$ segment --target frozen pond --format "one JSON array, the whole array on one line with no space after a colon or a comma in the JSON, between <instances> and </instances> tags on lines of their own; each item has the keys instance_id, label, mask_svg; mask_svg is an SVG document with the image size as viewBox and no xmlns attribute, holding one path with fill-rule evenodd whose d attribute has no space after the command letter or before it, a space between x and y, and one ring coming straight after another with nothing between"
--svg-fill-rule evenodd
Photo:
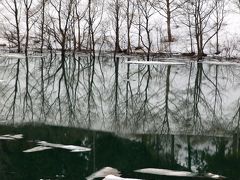
<instances>
[{"instance_id":1,"label":"frozen pond","mask_svg":"<svg viewBox=\"0 0 240 180\"><path fill-rule=\"evenodd\" d=\"M94 58L80 55L73 56L69 55L63 59L57 54L36 55L27 57L15 55L0 56L0 154L0 176L12 179L84 179L103 167L111 167L120 171L124 177L144 179L153 179L157 177L136 173L135 170L145 168L156 168L189 171L203 175L210 173L218 174L236 179L240 178L239 172L237 170L239 163L237 156L239 152L240 101L240 66L236 63L218 63L211 61L200 63L174 59L160 59L160 62L152 61L145 63L143 58L129 57L115 57L107 56ZM232 163L236 163L236 168L230 168ZM170 172L164 170L159 172Z\"/></svg>"}]
</instances>

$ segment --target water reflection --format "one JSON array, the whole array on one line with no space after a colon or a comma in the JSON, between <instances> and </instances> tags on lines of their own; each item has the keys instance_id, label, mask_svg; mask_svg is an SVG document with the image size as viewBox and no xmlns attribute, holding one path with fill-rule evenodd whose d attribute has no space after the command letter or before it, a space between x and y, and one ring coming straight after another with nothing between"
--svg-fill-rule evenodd
<instances>
[{"instance_id":1,"label":"water reflection","mask_svg":"<svg viewBox=\"0 0 240 180\"><path fill-rule=\"evenodd\" d=\"M192 171L199 176L204 176L210 173L222 175L234 180L240 179L239 166L240 163L235 150L236 145L235 138L203 136L171 135L127 135L120 137L113 134L95 131L91 131L75 128L69 128L49 126L38 126L26 125L15 128L8 126L0 126L0 132L4 134L22 134L23 138L14 140L0 140L0 173L1 179L81 179L97 177L103 177L101 172L95 173L97 171L104 170L103 174L107 175L107 171L111 171L115 175L122 174L122 177L127 177L145 179L180 179L178 178L169 178L156 175L151 175L136 173L135 169L152 168L169 169L183 171ZM23 152L27 149L31 149L39 142L48 141L52 148L46 149L43 151L37 151L29 153ZM88 147L87 151L72 152L61 147Z\"/></svg>"},{"instance_id":2,"label":"water reflection","mask_svg":"<svg viewBox=\"0 0 240 180\"><path fill-rule=\"evenodd\" d=\"M24 122L44 123L58 125L79 127L131 133L192 134L226 135L236 133L239 138L240 107L239 103L240 95L238 91L239 87L240 72L238 66L226 66L187 62L185 65L145 65L127 64L123 62L132 60L122 57L93 56L69 55L63 56L56 54L48 54L42 57L29 57L23 58L1 57L1 80L0 84L1 92L1 122L8 124L12 123L16 124Z\"/></svg>"}]
</instances>

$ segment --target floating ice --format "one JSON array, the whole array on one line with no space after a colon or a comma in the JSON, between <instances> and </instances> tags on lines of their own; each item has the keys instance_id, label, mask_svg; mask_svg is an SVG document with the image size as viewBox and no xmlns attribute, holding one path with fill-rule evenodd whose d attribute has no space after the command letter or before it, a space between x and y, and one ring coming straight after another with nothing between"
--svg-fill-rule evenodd
<instances>
[{"instance_id":1,"label":"floating ice","mask_svg":"<svg viewBox=\"0 0 240 180\"><path fill-rule=\"evenodd\" d=\"M212 179L225 179L226 177L220 175L209 173L208 172L205 176Z\"/></svg>"},{"instance_id":2,"label":"floating ice","mask_svg":"<svg viewBox=\"0 0 240 180\"><path fill-rule=\"evenodd\" d=\"M136 64L151 65L184 65L187 63L179 62L169 62L163 61L165 62L161 61L125 61L126 64Z\"/></svg>"},{"instance_id":3,"label":"floating ice","mask_svg":"<svg viewBox=\"0 0 240 180\"><path fill-rule=\"evenodd\" d=\"M16 140L24 138L23 137L23 135L22 134L18 134L14 135L6 134L7 135L2 135L0 136L0 140Z\"/></svg>"},{"instance_id":4,"label":"floating ice","mask_svg":"<svg viewBox=\"0 0 240 180\"><path fill-rule=\"evenodd\" d=\"M24 59L27 57L23 54L19 53L9 53L11 54L6 54L0 55L0 57L13 58L20 59Z\"/></svg>"},{"instance_id":5,"label":"floating ice","mask_svg":"<svg viewBox=\"0 0 240 180\"><path fill-rule=\"evenodd\" d=\"M28 153L37 152L46 150L51 149L53 149L51 147L39 146L32 148L24 151L22 152Z\"/></svg>"},{"instance_id":6,"label":"floating ice","mask_svg":"<svg viewBox=\"0 0 240 180\"><path fill-rule=\"evenodd\" d=\"M15 135L11 135L9 136L15 139L22 139L23 137L23 135L22 134L19 134Z\"/></svg>"},{"instance_id":7,"label":"floating ice","mask_svg":"<svg viewBox=\"0 0 240 180\"><path fill-rule=\"evenodd\" d=\"M65 145L59 144L49 143L45 141L40 141L36 143L40 146L42 146L54 148L59 148L69 150L72 152L87 152L92 150L89 148L79 146L71 145Z\"/></svg>"},{"instance_id":8,"label":"floating ice","mask_svg":"<svg viewBox=\"0 0 240 180\"><path fill-rule=\"evenodd\" d=\"M122 178L117 176L111 175L106 176L103 180L141 180L139 179L125 178Z\"/></svg>"},{"instance_id":9,"label":"floating ice","mask_svg":"<svg viewBox=\"0 0 240 180\"><path fill-rule=\"evenodd\" d=\"M148 174L160 175L169 176L185 177L195 177L196 175L196 173L194 173L186 171L178 171L163 169L150 168L146 168L146 169L135 170L135 172L143 173Z\"/></svg>"},{"instance_id":10,"label":"floating ice","mask_svg":"<svg viewBox=\"0 0 240 180\"><path fill-rule=\"evenodd\" d=\"M116 176L119 177L121 175L119 171L118 170L111 167L105 167L103 168L87 177L85 178L88 180L92 180L96 178L103 178L109 175L114 175L116 178Z\"/></svg>"},{"instance_id":11,"label":"floating ice","mask_svg":"<svg viewBox=\"0 0 240 180\"><path fill-rule=\"evenodd\" d=\"M5 83L7 81L5 80L0 80L0 83Z\"/></svg>"},{"instance_id":12,"label":"floating ice","mask_svg":"<svg viewBox=\"0 0 240 180\"><path fill-rule=\"evenodd\" d=\"M208 64L217 65L219 65L235 66L240 66L240 63L235 62L231 62L223 61L222 62L218 61L202 61L198 63Z\"/></svg>"},{"instance_id":13,"label":"floating ice","mask_svg":"<svg viewBox=\"0 0 240 180\"><path fill-rule=\"evenodd\" d=\"M199 177L204 178L204 177L212 179L223 179L227 178L223 176L210 173L205 174L200 176L199 174L186 171L179 171L163 169L150 168L146 168L146 169L135 170L135 172L147 174L151 174L158 175L166 176L181 177Z\"/></svg>"},{"instance_id":14,"label":"floating ice","mask_svg":"<svg viewBox=\"0 0 240 180\"><path fill-rule=\"evenodd\" d=\"M4 136L0 136L0 140L16 140L10 137Z\"/></svg>"}]
</instances>

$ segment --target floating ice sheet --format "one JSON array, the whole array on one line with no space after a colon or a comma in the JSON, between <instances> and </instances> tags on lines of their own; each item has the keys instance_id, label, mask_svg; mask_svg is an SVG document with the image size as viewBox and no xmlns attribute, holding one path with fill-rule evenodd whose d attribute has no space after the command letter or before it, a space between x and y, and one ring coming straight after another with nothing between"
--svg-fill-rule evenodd
<instances>
[{"instance_id":1,"label":"floating ice sheet","mask_svg":"<svg viewBox=\"0 0 240 180\"><path fill-rule=\"evenodd\" d=\"M0 57L11 58L21 59L25 59L27 57L23 54L19 53L12 53L8 54L4 54L0 55Z\"/></svg>"},{"instance_id":2,"label":"floating ice sheet","mask_svg":"<svg viewBox=\"0 0 240 180\"><path fill-rule=\"evenodd\" d=\"M19 53L10 53L8 54L4 54L0 55L0 57L10 58L17 59L25 59L26 57L27 56L25 54ZM37 55L28 55L27 57L30 58L42 58L47 56Z\"/></svg>"},{"instance_id":3,"label":"floating ice sheet","mask_svg":"<svg viewBox=\"0 0 240 180\"><path fill-rule=\"evenodd\" d=\"M222 62L218 61L202 61L197 63L209 64L216 65L220 65L235 66L240 66L240 63L235 62L231 62L223 61Z\"/></svg>"},{"instance_id":4,"label":"floating ice sheet","mask_svg":"<svg viewBox=\"0 0 240 180\"><path fill-rule=\"evenodd\" d=\"M209 173L208 172L205 176L212 179L225 179L226 177L220 175Z\"/></svg>"},{"instance_id":5,"label":"floating ice sheet","mask_svg":"<svg viewBox=\"0 0 240 180\"><path fill-rule=\"evenodd\" d=\"M176 62L168 61L170 62L164 61L125 61L126 64L136 64L151 65L184 65L187 63L181 62Z\"/></svg>"},{"instance_id":6,"label":"floating ice sheet","mask_svg":"<svg viewBox=\"0 0 240 180\"><path fill-rule=\"evenodd\" d=\"M119 172L118 170L111 167L105 167L103 168L87 177L85 178L88 180L92 180L96 178L103 178L109 175L115 175L113 176L118 177L122 174L120 174L120 170Z\"/></svg>"},{"instance_id":7,"label":"floating ice sheet","mask_svg":"<svg viewBox=\"0 0 240 180\"><path fill-rule=\"evenodd\" d=\"M10 134L5 134L7 135L2 135L0 136L0 140L16 140L24 138L23 137L23 135L21 134L12 135Z\"/></svg>"},{"instance_id":8,"label":"floating ice sheet","mask_svg":"<svg viewBox=\"0 0 240 180\"><path fill-rule=\"evenodd\" d=\"M135 170L135 172L147 174L161 175L166 176L170 176L185 177L195 177L196 175L196 173L194 173L186 171L178 171L163 169L150 168L146 168L146 169Z\"/></svg>"},{"instance_id":9,"label":"floating ice sheet","mask_svg":"<svg viewBox=\"0 0 240 180\"><path fill-rule=\"evenodd\" d=\"M28 153L37 152L48 150L53 148L50 147L42 146L38 146L30 149L28 149L22 152Z\"/></svg>"},{"instance_id":10,"label":"floating ice sheet","mask_svg":"<svg viewBox=\"0 0 240 180\"><path fill-rule=\"evenodd\" d=\"M202 177L202 178L204 177L212 179L224 179L227 178L223 176L210 173L204 174L205 175L200 175L197 173L195 173L187 171L179 171L164 169L148 168L145 169L135 170L135 172L147 174L151 174L158 175L166 176L181 177Z\"/></svg>"},{"instance_id":11,"label":"floating ice sheet","mask_svg":"<svg viewBox=\"0 0 240 180\"><path fill-rule=\"evenodd\" d=\"M71 145L67 145L59 144L49 143L45 141L39 141L36 143L40 146L55 148L59 148L69 150L72 152L87 152L92 150L89 148L79 146Z\"/></svg>"},{"instance_id":12,"label":"floating ice sheet","mask_svg":"<svg viewBox=\"0 0 240 180\"><path fill-rule=\"evenodd\" d=\"M106 176L103 180L141 180L139 179L125 178L124 178L112 175L110 175Z\"/></svg>"}]
</instances>

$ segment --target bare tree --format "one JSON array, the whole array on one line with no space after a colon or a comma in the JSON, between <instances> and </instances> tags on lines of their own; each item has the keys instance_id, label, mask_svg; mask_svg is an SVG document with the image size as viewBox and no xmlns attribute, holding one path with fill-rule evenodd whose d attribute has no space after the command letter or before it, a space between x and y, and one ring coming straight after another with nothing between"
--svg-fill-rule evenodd
<instances>
[{"instance_id":1,"label":"bare tree","mask_svg":"<svg viewBox=\"0 0 240 180\"><path fill-rule=\"evenodd\" d=\"M25 53L27 56L28 50L29 40L29 36L30 26L29 19L31 15L30 14L30 9L32 5L33 1L34 0L25 0L23 1L25 8L25 17L26 15L25 19L26 31L25 49Z\"/></svg>"},{"instance_id":2,"label":"bare tree","mask_svg":"<svg viewBox=\"0 0 240 180\"><path fill-rule=\"evenodd\" d=\"M122 50L120 46L120 26L122 7L123 6L121 0L114 0L110 2L109 5L110 12L112 13L113 17L114 21L113 19L113 23L115 34L115 51L116 53L121 52L122 52Z\"/></svg>"},{"instance_id":3,"label":"bare tree","mask_svg":"<svg viewBox=\"0 0 240 180\"><path fill-rule=\"evenodd\" d=\"M204 53L204 49L207 44L218 32L221 27L221 26L213 21L212 20L214 13L214 12L216 9L215 1L211 0L212 1L204 0L193 0L195 1L191 2L192 8L193 9L194 23L195 33L197 45L198 55L198 60L202 59L205 54ZM218 29L216 32L216 28Z\"/></svg>"},{"instance_id":4,"label":"bare tree","mask_svg":"<svg viewBox=\"0 0 240 180\"><path fill-rule=\"evenodd\" d=\"M179 0L156 0L151 4L154 8L160 15L166 19L167 24L167 37L166 41L168 42L172 42L174 40L172 36L172 29L171 27L172 21L175 15L174 12L178 10L185 2L181 2L181 4Z\"/></svg>"},{"instance_id":5,"label":"bare tree","mask_svg":"<svg viewBox=\"0 0 240 180\"><path fill-rule=\"evenodd\" d=\"M219 54L220 53L219 44L219 32L221 28L224 21L225 13L226 15L225 6L225 0L214 0L215 2L215 12L214 12L216 27L216 54Z\"/></svg>"},{"instance_id":6,"label":"bare tree","mask_svg":"<svg viewBox=\"0 0 240 180\"><path fill-rule=\"evenodd\" d=\"M190 42L190 55L191 55L195 54L194 43L194 39L193 41L194 35L194 22L193 24L194 20L194 17L192 13L192 5L191 3L184 3L184 4L181 9L182 11L181 10L181 15L184 17L180 19L181 23L187 27L188 31L189 38ZM185 2L185 0L183 1Z\"/></svg>"},{"instance_id":7,"label":"bare tree","mask_svg":"<svg viewBox=\"0 0 240 180\"><path fill-rule=\"evenodd\" d=\"M40 37L41 41L40 52L43 53L44 41L44 35L46 30L45 26L46 14L45 9L46 11L46 5L48 0L41 0L41 12L40 10L41 14L41 28L40 26L41 30Z\"/></svg>"},{"instance_id":8,"label":"bare tree","mask_svg":"<svg viewBox=\"0 0 240 180\"><path fill-rule=\"evenodd\" d=\"M124 9L126 13L127 35L127 54L131 53L132 52L131 43L131 30L133 22L136 9L136 6L134 1L132 0L127 0L125 4Z\"/></svg>"},{"instance_id":9,"label":"bare tree","mask_svg":"<svg viewBox=\"0 0 240 180\"><path fill-rule=\"evenodd\" d=\"M68 36L70 29L71 21L73 20L72 17L74 10L74 0L69 0L65 1L61 0L59 1L55 0L51 0L50 2L52 7L54 11L50 16L52 25L51 29L51 33L55 39L61 47L61 52L64 57L65 54L67 45L67 41L72 38ZM54 13L56 13L56 17L55 15Z\"/></svg>"},{"instance_id":10,"label":"bare tree","mask_svg":"<svg viewBox=\"0 0 240 180\"><path fill-rule=\"evenodd\" d=\"M17 52L20 53L21 51L21 42L20 27L21 11L22 1L18 0L3 0L2 3L5 9L14 17L14 22L11 18L13 17L7 15L3 13L1 13L4 18L13 28L13 30L9 29L10 28L5 28L5 33L4 33L6 38L7 38L9 42L13 43L17 48Z\"/></svg>"},{"instance_id":11,"label":"bare tree","mask_svg":"<svg viewBox=\"0 0 240 180\"><path fill-rule=\"evenodd\" d=\"M81 51L82 49L82 43L84 39L84 38L81 34L81 28L82 30L81 23L82 21L85 16L86 16L87 8L82 7L83 8L80 8L81 6L81 0L75 0L75 10L77 25L77 45L78 51Z\"/></svg>"},{"instance_id":12,"label":"bare tree","mask_svg":"<svg viewBox=\"0 0 240 180\"><path fill-rule=\"evenodd\" d=\"M154 10L151 5L152 4L151 0L137 0L137 5L140 10L141 14L142 12L143 19L141 24L139 24L141 29L142 27L145 31L147 38L147 43L144 42L143 36L142 34L140 35L141 39L141 41L143 45L147 50L147 61L151 60L150 59L150 55L151 51L152 43L151 35L152 27L150 19L154 14L155 13Z\"/></svg>"}]
</instances>

